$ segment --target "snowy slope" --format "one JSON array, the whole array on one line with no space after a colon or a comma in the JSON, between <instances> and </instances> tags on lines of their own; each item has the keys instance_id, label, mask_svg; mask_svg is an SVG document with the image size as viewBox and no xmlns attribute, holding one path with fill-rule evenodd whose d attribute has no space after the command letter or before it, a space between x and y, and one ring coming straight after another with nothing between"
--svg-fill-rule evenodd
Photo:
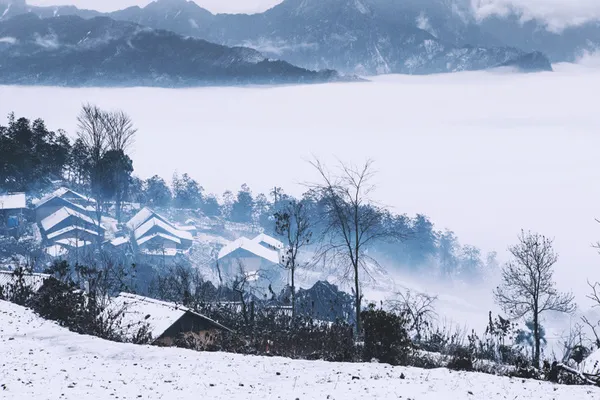
<instances>
[{"instance_id":1,"label":"snowy slope","mask_svg":"<svg viewBox=\"0 0 600 400\"><path fill-rule=\"evenodd\" d=\"M600 388L558 386L547 383L497 377L483 374L451 372L443 369L429 371L413 368L396 368L379 364L351 364L308 361L296 361L280 358L255 357L220 353L202 353L185 350L114 343L95 338L75 334L37 317L30 311L16 305L0 301L0 348L2 352L0 375L1 399L114 399L195 399L199 398L224 399L357 399L375 398L382 399L410 398L420 400L485 399L489 400L512 399L541 399L572 400L600 398Z\"/></svg>"}]
</instances>

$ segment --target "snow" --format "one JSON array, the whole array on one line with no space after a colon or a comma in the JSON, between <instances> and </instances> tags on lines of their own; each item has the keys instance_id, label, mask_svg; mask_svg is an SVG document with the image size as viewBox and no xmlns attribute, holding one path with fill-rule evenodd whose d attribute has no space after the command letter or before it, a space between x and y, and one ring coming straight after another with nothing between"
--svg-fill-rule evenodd
<instances>
[{"instance_id":1,"label":"snow","mask_svg":"<svg viewBox=\"0 0 600 400\"><path fill-rule=\"evenodd\" d=\"M66 239L61 239L56 241L55 244L61 245L61 246L69 248L82 248L93 244L93 242L81 239L69 238L64 238Z\"/></svg>"},{"instance_id":2,"label":"snow","mask_svg":"<svg viewBox=\"0 0 600 400\"><path fill-rule=\"evenodd\" d=\"M112 240L111 243L113 246L118 247L127 243L129 243L130 239L129 237L119 237Z\"/></svg>"},{"instance_id":3,"label":"snow","mask_svg":"<svg viewBox=\"0 0 600 400\"><path fill-rule=\"evenodd\" d=\"M159 219L168 224L168 220L152 210L147 207L145 207L142 209L127 222L127 227L132 230L135 230L150 219L154 217Z\"/></svg>"},{"instance_id":4,"label":"snow","mask_svg":"<svg viewBox=\"0 0 600 400\"><path fill-rule=\"evenodd\" d=\"M22 209L26 208L26 197L25 193L9 193L11 194L0 195L0 210L7 210Z\"/></svg>"},{"instance_id":5,"label":"snow","mask_svg":"<svg viewBox=\"0 0 600 400\"><path fill-rule=\"evenodd\" d=\"M154 217L147 221L135 230L135 236L138 240L146 234L150 230L155 226L158 226L166 231L172 235L180 239L192 241L193 237L190 232L177 230L174 226L159 219Z\"/></svg>"},{"instance_id":6,"label":"snow","mask_svg":"<svg viewBox=\"0 0 600 400\"><path fill-rule=\"evenodd\" d=\"M138 240L138 245L142 245L147 242L155 238L159 237L177 244L181 244L181 240L179 238L165 234L161 233L157 233L147 236L145 236L142 238Z\"/></svg>"},{"instance_id":7,"label":"snow","mask_svg":"<svg viewBox=\"0 0 600 400\"><path fill-rule=\"evenodd\" d=\"M63 247L63 246L55 244L56 245L49 246L45 248L44 252L50 256L50 257L57 258L62 257L68 254L68 250Z\"/></svg>"},{"instance_id":8,"label":"snow","mask_svg":"<svg viewBox=\"0 0 600 400\"><path fill-rule=\"evenodd\" d=\"M154 299L128 293L122 293L112 300L109 307L111 311L122 314L120 325L124 330L125 334L130 337L136 334L143 325L147 324L153 339L158 339L165 331L179 320L185 314L192 311L186 307L173 303L161 301ZM193 313L226 330L228 329L209 318L197 313Z\"/></svg>"},{"instance_id":9,"label":"snow","mask_svg":"<svg viewBox=\"0 0 600 400\"><path fill-rule=\"evenodd\" d=\"M600 348L587 357L584 361L582 367L583 372L589 374L596 375L600 374Z\"/></svg>"},{"instance_id":10,"label":"snow","mask_svg":"<svg viewBox=\"0 0 600 400\"><path fill-rule=\"evenodd\" d=\"M88 216L74 210L70 209L65 206L54 213L50 215L41 221L41 225L44 230L47 231L51 229L55 226L71 216L73 216L91 225L97 225L93 219ZM100 226L100 229L104 230L104 227Z\"/></svg>"},{"instance_id":11,"label":"snow","mask_svg":"<svg viewBox=\"0 0 600 400\"><path fill-rule=\"evenodd\" d=\"M30 311L13 304L0 301L0 346L2 353L2 367L0 374L2 400L41 399L64 399L69 400L92 399L188 399L209 398L215 400L314 399L348 400L363 399L471 400L475 399L498 400L514 399L527 400L551 399L556 400L588 400L600 397L600 389L588 386L559 386L550 383L500 377L475 373L453 372L444 369L430 370L389 366L375 363L363 364L331 363L319 361L297 361L275 357L260 357L221 353L205 353L188 350L114 343L97 338L72 333L51 322L42 320Z\"/></svg>"},{"instance_id":12,"label":"snow","mask_svg":"<svg viewBox=\"0 0 600 400\"><path fill-rule=\"evenodd\" d=\"M500 262L507 261L507 247L514 243L521 228L534 230L555 239L555 247L560 256L555 277L560 290L573 290L582 306L588 289L587 279L598 280L598 254L590 245L600 239L600 225L594 221L599 217L600 186L589 183L600 181L599 136L600 117L591 90L600 87L600 68L559 64L553 73L518 74L475 72L427 76L380 76L370 82L274 87L201 88L180 90L149 88L114 89L92 88L0 87L0 98L10 98L11 102L0 102L0 117L13 111L18 115L43 118L50 129L64 128L71 136L76 132L76 117L83 103L90 102L106 109L123 109L131 116L140 132L132 153L136 174L145 179L156 174L168 179L175 170L188 173L210 193L222 193L247 183L255 193L268 193L275 184L291 195L302 195L308 183L320 179L307 161L314 154L330 165L339 160L361 164L367 157L375 160L377 190L372 195L395 212L428 215L439 230L452 229L463 244L473 244L486 251L497 250ZM199 121L211 135L200 137L188 121ZM298 138L290 151L280 151L284 138ZM156 153L162 156L157 164ZM226 142L236 146L222 146Z\"/></svg>"},{"instance_id":13,"label":"snow","mask_svg":"<svg viewBox=\"0 0 600 400\"><path fill-rule=\"evenodd\" d=\"M50 240L54 238L69 232L75 231L83 233L86 233L94 236L98 236L98 232L94 231L77 226L70 226L65 228L58 231L51 233L46 237Z\"/></svg>"},{"instance_id":14,"label":"snow","mask_svg":"<svg viewBox=\"0 0 600 400\"><path fill-rule=\"evenodd\" d=\"M149 331L154 339L159 337L170 327L186 313L187 309L173 304L127 293L122 293L112 301L110 308L112 311L122 313L121 325L125 330L127 336L134 336L143 324L147 323L149 327Z\"/></svg>"},{"instance_id":15,"label":"snow","mask_svg":"<svg viewBox=\"0 0 600 400\"><path fill-rule=\"evenodd\" d=\"M234 252L239 249L245 250L257 256L267 260L275 264L279 264L279 255L277 251L272 250L268 249L257 242L244 237L241 237L230 243L219 251L218 258L219 260Z\"/></svg>"},{"instance_id":16,"label":"snow","mask_svg":"<svg viewBox=\"0 0 600 400\"><path fill-rule=\"evenodd\" d=\"M283 249L284 246L282 242L266 234L262 233L257 236L252 240L260 244L265 244L269 246L271 246L277 249Z\"/></svg>"},{"instance_id":17,"label":"snow","mask_svg":"<svg viewBox=\"0 0 600 400\"><path fill-rule=\"evenodd\" d=\"M45 279L46 279L51 275L35 273L30 274L25 274L23 277L24 284L29 287L34 291L37 291L42 285ZM15 275L10 271L0 271L0 286L5 287L15 282Z\"/></svg>"}]
</instances>

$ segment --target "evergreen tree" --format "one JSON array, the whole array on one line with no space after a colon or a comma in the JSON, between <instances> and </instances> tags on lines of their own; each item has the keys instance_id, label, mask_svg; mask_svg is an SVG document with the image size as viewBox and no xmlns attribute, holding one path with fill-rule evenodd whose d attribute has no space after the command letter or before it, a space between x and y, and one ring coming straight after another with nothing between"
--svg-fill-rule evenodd
<instances>
[{"instance_id":1,"label":"evergreen tree","mask_svg":"<svg viewBox=\"0 0 600 400\"><path fill-rule=\"evenodd\" d=\"M203 202L203 187L198 184L198 182L193 179L185 172L180 179L175 173L173 180L173 187L174 203L176 208L195 209L200 208Z\"/></svg>"},{"instance_id":2,"label":"evergreen tree","mask_svg":"<svg viewBox=\"0 0 600 400\"><path fill-rule=\"evenodd\" d=\"M171 203L172 199L172 194L164 179L156 175L145 181L144 197L149 205L153 207L167 207Z\"/></svg>"},{"instance_id":3,"label":"evergreen tree","mask_svg":"<svg viewBox=\"0 0 600 400\"><path fill-rule=\"evenodd\" d=\"M240 191L238 193L236 199L232 205L231 216L231 220L235 222L246 223L252 222L252 217L254 205L254 201L251 192L250 188L245 184L243 184Z\"/></svg>"}]
</instances>

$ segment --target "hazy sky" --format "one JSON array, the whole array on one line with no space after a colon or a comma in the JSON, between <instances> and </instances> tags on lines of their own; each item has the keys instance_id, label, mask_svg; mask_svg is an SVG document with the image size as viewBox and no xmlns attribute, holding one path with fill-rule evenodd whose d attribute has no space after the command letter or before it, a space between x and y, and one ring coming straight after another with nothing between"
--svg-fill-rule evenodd
<instances>
[{"instance_id":1,"label":"hazy sky","mask_svg":"<svg viewBox=\"0 0 600 400\"><path fill-rule=\"evenodd\" d=\"M522 10L526 18L536 17L546 20L550 28L559 29L567 25L576 25L594 19L600 19L600 0L470 0L476 14L481 17L496 13L502 14L508 12L512 6ZM281 2L283 0L193 0L198 4L216 13L230 13L234 12L245 13L261 12ZM81 8L86 8L109 11L125 8L133 5L145 6L153 0L26 0L31 4L42 5L65 4L74 4Z\"/></svg>"}]
</instances>

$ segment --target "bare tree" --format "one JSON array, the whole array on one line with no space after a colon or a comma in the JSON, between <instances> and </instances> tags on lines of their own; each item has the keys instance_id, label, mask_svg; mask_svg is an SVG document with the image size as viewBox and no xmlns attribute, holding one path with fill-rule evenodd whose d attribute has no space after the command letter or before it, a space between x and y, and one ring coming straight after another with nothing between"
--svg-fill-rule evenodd
<instances>
[{"instance_id":1,"label":"bare tree","mask_svg":"<svg viewBox=\"0 0 600 400\"><path fill-rule=\"evenodd\" d=\"M134 126L131 117L122 110L115 110L117 111L103 112L103 121L107 134L107 140L110 150L121 151L125 154L134 141L137 130Z\"/></svg>"},{"instance_id":2,"label":"bare tree","mask_svg":"<svg viewBox=\"0 0 600 400\"><path fill-rule=\"evenodd\" d=\"M397 298L389 301L392 311L406 314L410 320L410 330L414 332L417 341L421 341L424 330L432 325L437 316L435 311L434 304L437 300L437 296L432 296L425 293L413 292L408 289L406 291L397 293Z\"/></svg>"},{"instance_id":3,"label":"bare tree","mask_svg":"<svg viewBox=\"0 0 600 400\"><path fill-rule=\"evenodd\" d=\"M600 321L594 323L585 316L583 316L582 320L591 330L594 337L595 344L597 348L600 348ZM597 282L592 284L592 283L588 281L588 285L590 286L592 292L587 297L594 302L593 308L600 307L600 283Z\"/></svg>"},{"instance_id":4,"label":"bare tree","mask_svg":"<svg viewBox=\"0 0 600 400\"><path fill-rule=\"evenodd\" d=\"M406 236L406 232L400 232L390 228L384 221L387 214L384 208L376 204L370 196L375 188L371 182L374 175L372 161L368 161L361 167L340 163L339 173L333 176L318 159L311 162L322 178L322 183L313 185L312 189L321 195L325 205L323 218L325 225L324 234L320 256L326 256L344 269L344 277L353 277L356 315L356 330L359 335L361 331L361 323L360 319L362 298L359 273L362 269L368 273L367 266L369 262L377 265L377 261L367 254L369 247L378 241L403 240Z\"/></svg>"},{"instance_id":5,"label":"bare tree","mask_svg":"<svg viewBox=\"0 0 600 400\"><path fill-rule=\"evenodd\" d=\"M292 199L284 206L282 210L275 213L276 233L284 238L285 242L285 254L280 262L283 267L290 271L291 279L292 320L294 320L296 308L295 305L295 273L299 265L298 255L300 250L311 243L313 233L311 229L311 222L304 202Z\"/></svg>"},{"instance_id":6,"label":"bare tree","mask_svg":"<svg viewBox=\"0 0 600 400\"><path fill-rule=\"evenodd\" d=\"M560 293L556 290L553 278L553 268L559 257L553 249L553 241L539 234L522 231L519 237L519 243L508 249L514 259L505 265L502 272L502 283L494 292L496 301L512 318L522 318L528 315L532 318L533 325L534 345L533 363L539 368L540 354L540 315L547 311L570 313L575 312L574 296L570 293Z\"/></svg>"},{"instance_id":7,"label":"bare tree","mask_svg":"<svg viewBox=\"0 0 600 400\"><path fill-rule=\"evenodd\" d=\"M105 119L105 112L101 110L98 106L89 104L82 105L80 113L77 118L78 126L77 134L90 153L91 161L93 165L98 164L108 147L108 134Z\"/></svg>"},{"instance_id":8,"label":"bare tree","mask_svg":"<svg viewBox=\"0 0 600 400\"><path fill-rule=\"evenodd\" d=\"M77 135L87 149L90 157L90 167L92 186L92 192L95 192L94 188L95 182L98 178L99 171L98 171L101 160L108 148L108 136L105 121L105 113L98 106L89 104L83 104L80 113L77 118L78 126ZM103 206L102 196L96 195L95 203L98 228L98 232L102 232L100 228Z\"/></svg>"}]
</instances>

